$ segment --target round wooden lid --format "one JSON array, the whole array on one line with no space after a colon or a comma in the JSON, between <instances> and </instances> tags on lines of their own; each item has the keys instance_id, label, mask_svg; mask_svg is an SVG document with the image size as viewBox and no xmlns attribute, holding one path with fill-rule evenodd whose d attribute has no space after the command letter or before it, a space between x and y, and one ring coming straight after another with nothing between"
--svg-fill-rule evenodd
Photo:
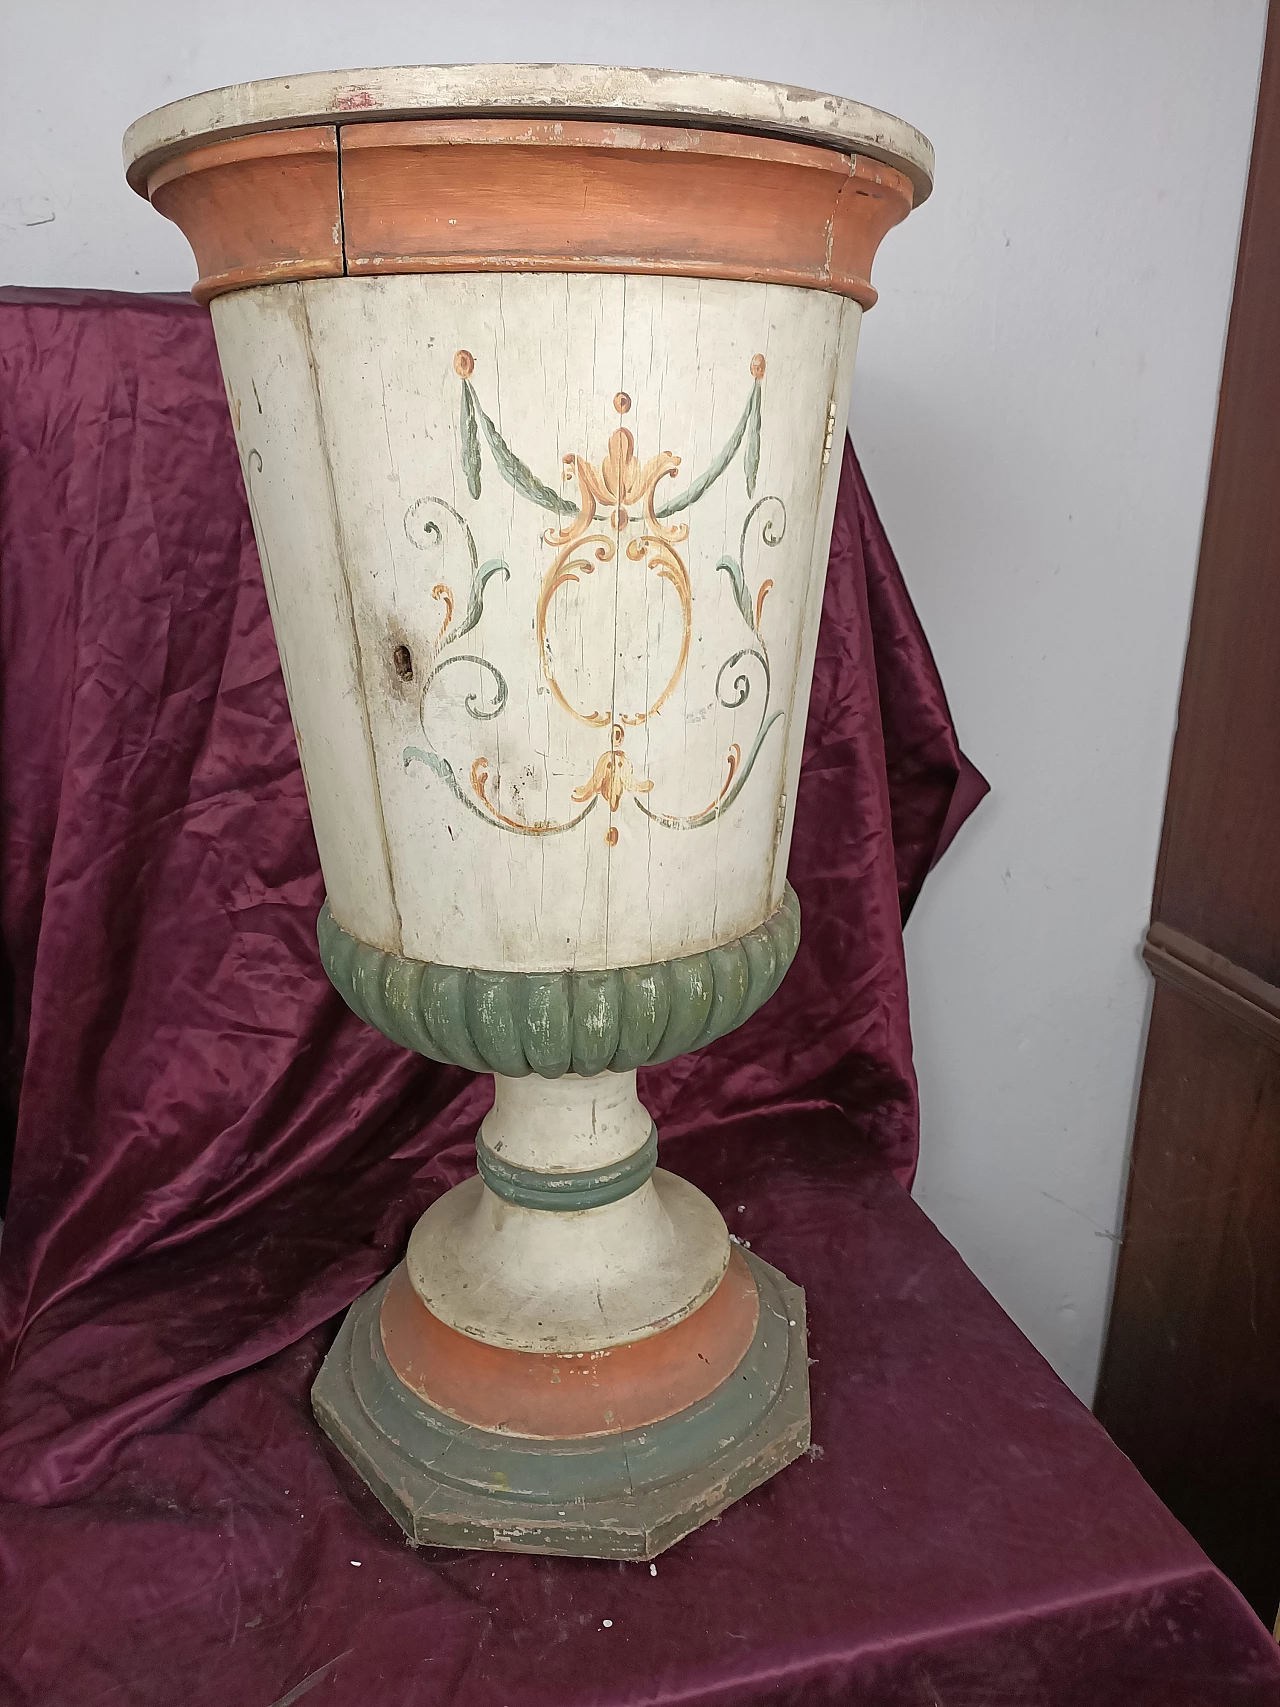
<instances>
[{"instance_id":1,"label":"round wooden lid","mask_svg":"<svg viewBox=\"0 0 1280 1707\"><path fill-rule=\"evenodd\" d=\"M864 104L828 94L763 81L703 73L562 64L471 64L391 67L271 78L206 92L158 108L130 125L123 142L129 185L145 197L149 175L167 159L194 146L270 131L326 123L349 124L372 120L519 115L549 119L574 117L697 127L800 140L891 165L911 182L916 206L930 195L933 179L933 150L925 136L904 121Z\"/></svg>"}]
</instances>

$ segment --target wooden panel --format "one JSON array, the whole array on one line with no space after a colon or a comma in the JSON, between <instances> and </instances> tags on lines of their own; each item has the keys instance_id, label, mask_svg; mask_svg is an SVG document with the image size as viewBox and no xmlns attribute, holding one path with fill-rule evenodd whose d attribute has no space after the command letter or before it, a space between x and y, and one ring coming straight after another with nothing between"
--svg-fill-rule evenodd
<instances>
[{"instance_id":1,"label":"wooden panel","mask_svg":"<svg viewBox=\"0 0 1280 1707\"><path fill-rule=\"evenodd\" d=\"M342 129L344 223L349 272L551 270L673 273L824 287L872 305L871 262L881 239L911 208L911 184L892 168L802 144L713 132L581 122L474 120L360 124Z\"/></svg>"},{"instance_id":2,"label":"wooden panel","mask_svg":"<svg viewBox=\"0 0 1280 1707\"><path fill-rule=\"evenodd\" d=\"M1270 1623L1280 1594L1280 1477L1276 1476L1280 1397L1280 1264L1276 1259L1280 1226L1280 1050L1219 1012L1167 985L1157 984L1134 1145L1129 1198L1111 1325L1096 1408L1101 1421L1151 1484Z\"/></svg>"},{"instance_id":3,"label":"wooden panel","mask_svg":"<svg viewBox=\"0 0 1280 1707\"><path fill-rule=\"evenodd\" d=\"M1143 953L1145 960L1159 979L1215 1012L1228 1016L1237 1026L1280 1047L1280 989L1235 965L1225 957L1158 922L1150 928Z\"/></svg>"},{"instance_id":4,"label":"wooden panel","mask_svg":"<svg viewBox=\"0 0 1280 1707\"><path fill-rule=\"evenodd\" d=\"M272 577L282 655L295 660L354 635L356 676L293 670L299 742L328 766L312 802L333 917L361 939L439 964L540 972L647 964L732 943L772 914L782 890L860 307L836 294L733 281L547 273L358 277L227 296L216 305L221 349L242 406L241 439ZM367 795L367 740L374 754L378 803L366 823L385 825L386 855L345 858L358 839L342 826ZM374 906L364 861L394 893L394 919ZM601 500L620 478L627 501ZM665 521L651 505L679 504Z\"/></svg>"},{"instance_id":5,"label":"wooden panel","mask_svg":"<svg viewBox=\"0 0 1280 1707\"><path fill-rule=\"evenodd\" d=\"M274 291L232 291L215 299L210 309L307 791L311 818L328 891L342 898L345 921L364 940L394 952L404 947L387 854L347 575L310 352L306 286L294 283Z\"/></svg>"},{"instance_id":6,"label":"wooden panel","mask_svg":"<svg viewBox=\"0 0 1280 1707\"><path fill-rule=\"evenodd\" d=\"M1215 444L1154 908L1154 917L1274 983L1280 983L1280 313L1280 51L1273 13L1265 61Z\"/></svg>"},{"instance_id":7,"label":"wooden panel","mask_svg":"<svg viewBox=\"0 0 1280 1707\"><path fill-rule=\"evenodd\" d=\"M1097 1404L1099 1417L1135 1463L1269 1623L1280 1600L1280 1358L1280 893L1280 320L1280 33L1272 7L1194 604L1146 959L1157 978L1131 1168L1126 1223Z\"/></svg>"},{"instance_id":8,"label":"wooden panel","mask_svg":"<svg viewBox=\"0 0 1280 1707\"><path fill-rule=\"evenodd\" d=\"M326 126L268 133L197 149L171 160L152 173L147 188L152 205L181 228L194 250L200 276L192 294L201 302L245 285L342 275L343 266L336 129Z\"/></svg>"}]
</instances>

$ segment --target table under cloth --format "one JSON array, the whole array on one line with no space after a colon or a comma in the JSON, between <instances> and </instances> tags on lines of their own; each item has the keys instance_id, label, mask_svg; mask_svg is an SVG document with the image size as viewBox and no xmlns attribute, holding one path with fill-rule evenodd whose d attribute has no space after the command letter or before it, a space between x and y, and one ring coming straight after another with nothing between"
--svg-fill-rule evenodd
<instances>
[{"instance_id":1,"label":"table under cloth","mask_svg":"<svg viewBox=\"0 0 1280 1707\"><path fill-rule=\"evenodd\" d=\"M473 1168L472 1139L490 1084L404 1053L352 1017L323 979L313 929L323 890L207 315L184 299L69 292L0 291L0 857L5 1089L14 1164L0 1263L0 1704L263 1707L300 1700L395 1707L724 1707L793 1702L955 1707L1280 1702L1280 1656L1261 1625L909 1199L918 1125L900 928L922 880L986 786L960 753L935 667L851 452L846 451L790 870L805 912L801 949L781 995L736 1034L640 1079L662 1134L662 1158L713 1196L734 1233L808 1290L814 1450L651 1565L415 1550L311 1423L307 1392L344 1307L391 1266L426 1203Z\"/></svg>"}]
</instances>

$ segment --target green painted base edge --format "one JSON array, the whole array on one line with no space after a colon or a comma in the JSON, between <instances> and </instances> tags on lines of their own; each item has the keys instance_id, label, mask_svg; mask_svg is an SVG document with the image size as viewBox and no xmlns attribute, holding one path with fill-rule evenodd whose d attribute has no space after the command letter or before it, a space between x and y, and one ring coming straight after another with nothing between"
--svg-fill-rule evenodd
<instances>
[{"instance_id":1,"label":"green painted base edge","mask_svg":"<svg viewBox=\"0 0 1280 1707\"><path fill-rule=\"evenodd\" d=\"M754 1342L737 1370L706 1399L659 1424L611 1437L550 1443L469 1427L433 1409L397 1380L382 1351L377 1321L385 1280L354 1303L312 1389L312 1405L321 1428L415 1544L605 1559L652 1559L784 1468L806 1450L811 1439L804 1292L752 1253L744 1251L760 1291L761 1319Z\"/></svg>"},{"instance_id":2,"label":"green painted base edge","mask_svg":"<svg viewBox=\"0 0 1280 1707\"><path fill-rule=\"evenodd\" d=\"M789 883L775 913L741 938L708 951L650 965L595 972L520 973L441 966L381 950L350 935L334 920L327 901L319 914L317 931L322 961L332 983L355 1013L396 1042L442 1063L521 1078L532 1072L552 1079L570 1071L583 1076L656 1064L702 1047L743 1024L773 995L794 958L800 937L800 906Z\"/></svg>"},{"instance_id":3,"label":"green painted base edge","mask_svg":"<svg viewBox=\"0 0 1280 1707\"><path fill-rule=\"evenodd\" d=\"M527 1168L508 1162L493 1151L484 1140L482 1132L476 1136L477 1172L491 1191L508 1202L524 1208L568 1212L601 1207L632 1194L650 1178L657 1164L658 1140L656 1125L651 1124L649 1137L637 1151L608 1166L589 1170L552 1172Z\"/></svg>"}]
</instances>

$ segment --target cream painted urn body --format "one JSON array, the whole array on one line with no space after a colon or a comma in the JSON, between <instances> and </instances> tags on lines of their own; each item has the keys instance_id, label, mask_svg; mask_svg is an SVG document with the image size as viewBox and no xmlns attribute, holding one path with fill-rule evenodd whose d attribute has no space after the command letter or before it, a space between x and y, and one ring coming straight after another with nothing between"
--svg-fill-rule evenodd
<instances>
[{"instance_id":1,"label":"cream painted urn body","mask_svg":"<svg viewBox=\"0 0 1280 1707\"><path fill-rule=\"evenodd\" d=\"M910 126L852 102L736 79L572 66L413 67L273 80L200 95L147 115L125 137L129 182L189 236L211 311L326 884L318 938L327 973L354 1011L408 1049L496 1076L496 1100L477 1137L478 1173L437 1200L414 1229L403 1263L352 1307L312 1393L317 1419L416 1542L607 1557L652 1557L782 1467L809 1445L803 1292L730 1238L713 1203L657 1164L657 1133L636 1092L636 1069L702 1047L745 1021L777 990L799 942L799 904L785 877L852 372L875 246L930 188L931 150Z\"/></svg>"}]
</instances>

